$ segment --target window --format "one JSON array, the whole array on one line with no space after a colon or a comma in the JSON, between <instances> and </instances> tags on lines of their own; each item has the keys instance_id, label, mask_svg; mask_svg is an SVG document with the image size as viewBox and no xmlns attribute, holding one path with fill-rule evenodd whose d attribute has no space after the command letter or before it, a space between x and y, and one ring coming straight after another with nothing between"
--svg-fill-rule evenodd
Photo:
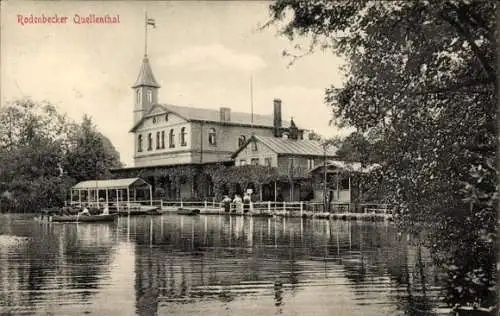
<instances>
[{"instance_id":1,"label":"window","mask_svg":"<svg viewBox=\"0 0 500 316\"><path fill-rule=\"evenodd\" d=\"M153 91L150 89L148 89L147 92L147 99L149 103L152 103L153 99Z\"/></svg>"},{"instance_id":2,"label":"window","mask_svg":"<svg viewBox=\"0 0 500 316\"><path fill-rule=\"evenodd\" d=\"M140 104L141 102L141 91L142 90L138 89L136 91L136 104Z\"/></svg>"},{"instance_id":3,"label":"window","mask_svg":"<svg viewBox=\"0 0 500 316\"><path fill-rule=\"evenodd\" d=\"M148 151L151 150L152 150L152 142L153 142L152 138L152 134L150 133L148 133Z\"/></svg>"},{"instance_id":4,"label":"window","mask_svg":"<svg viewBox=\"0 0 500 316\"><path fill-rule=\"evenodd\" d=\"M257 143L258 142L254 141L252 143L252 151L257 151Z\"/></svg>"},{"instance_id":5,"label":"window","mask_svg":"<svg viewBox=\"0 0 500 316\"><path fill-rule=\"evenodd\" d=\"M251 161L251 165L259 165L259 158L252 158Z\"/></svg>"},{"instance_id":6,"label":"window","mask_svg":"<svg viewBox=\"0 0 500 316\"><path fill-rule=\"evenodd\" d=\"M240 166L242 166L246 165L246 160L245 159L241 159L240 162Z\"/></svg>"},{"instance_id":7,"label":"window","mask_svg":"<svg viewBox=\"0 0 500 316\"><path fill-rule=\"evenodd\" d=\"M314 159L308 159L308 169L313 169L315 165L315 163Z\"/></svg>"},{"instance_id":8,"label":"window","mask_svg":"<svg viewBox=\"0 0 500 316\"><path fill-rule=\"evenodd\" d=\"M161 131L161 148L164 149L165 147L165 131Z\"/></svg>"},{"instance_id":9,"label":"window","mask_svg":"<svg viewBox=\"0 0 500 316\"><path fill-rule=\"evenodd\" d=\"M143 151L142 146L143 148L143 138L141 134L139 134L138 137L138 152L142 152Z\"/></svg>"},{"instance_id":10,"label":"window","mask_svg":"<svg viewBox=\"0 0 500 316\"><path fill-rule=\"evenodd\" d=\"M160 133L159 130L156 134L156 149L160 149L161 148L160 143Z\"/></svg>"},{"instance_id":11,"label":"window","mask_svg":"<svg viewBox=\"0 0 500 316\"><path fill-rule=\"evenodd\" d=\"M216 132L215 128L210 128L208 134L208 141L210 145L216 145Z\"/></svg>"},{"instance_id":12,"label":"window","mask_svg":"<svg viewBox=\"0 0 500 316\"><path fill-rule=\"evenodd\" d=\"M240 135L238 139L238 147L242 147L245 144L246 138L244 135Z\"/></svg>"},{"instance_id":13,"label":"window","mask_svg":"<svg viewBox=\"0 0 500 316\"><path fill-rule=\"evenodd\" d=\"M295 167L295 158L289 158L289 171L293 171Z\"/></svg>"},{"instance_id":14,"label":"window","mask_svg":"<svg viewBox=\"0 0 500 316\"><path fill-rule=\"evenodd\" d=\"M186 129L187 128L183 127L181 129L180 140L181 146L187 146L187 142L186 137L187 134Z\"/></svg>"},{"instance_id":15,"label":"window","mask_svg":"<svg viewBox=\"0 0 500 316\"><path fill-rule=\"evenodd\" d=\"M169 148L174 148L175 146L175 139L174 130L172 129L170 129L169 136Z\"/></svg>"},{"instance_id":16,"label":"window","mask_svg":"<svg viewBox=\"0 0 500 316\"><path fill-rule=\"evenodd\" d=\"M168 114L169 113L165 114L165 122L168 122Z\"/></svg>"},{"instance_id":17,"label":"window","mask_svg":"<svg viewBox=\"0 0 500 316\"><path fill-rule=\"evenodd\" d=\"M266 166L271 167L272 165L272 158L266 158L264 159L265 165Z\"/></svg>"}]
</instances>

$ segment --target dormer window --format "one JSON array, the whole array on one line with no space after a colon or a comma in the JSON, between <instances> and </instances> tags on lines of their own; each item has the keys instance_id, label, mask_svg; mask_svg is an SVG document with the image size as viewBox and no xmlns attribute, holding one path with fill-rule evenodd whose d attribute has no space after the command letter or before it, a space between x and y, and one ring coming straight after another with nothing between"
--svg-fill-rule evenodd
<instances>
[{"instance_id":1,"label":"dormer window","mask_svg":"<svg viewBox=\"0 0 500 316\"><path fill-rule=\"evenodd\" d=\"M210 128L208 134L208 140L209 144L215 146L216 144L216 132L215 128Z\"/></svg>"},{"instance_id":2,"label":"dormer window","mask_svg":"<svg viewBox=\"0 0 500 316\"><path fill-rule=\"evenodd\" d=\"M153 91L150 89L148 89L147 92L147 99L149 103L152 103L153 99Z\"/></svg>"},{"instance_id":3,"label":"dormer window","mask_svg":"<svg viewBox=\"0 0 500 316\"><path fill-rule=\"evenodd\" d=\"M246 141L246 137L244 135L240 135L238 139L238 147L242 147L245 143Z\"/></svg>"},{"instance_id":4,"label":"dormer window","mask_svg":"<svg viewBox=\"0 0 500 316\"><path fill-rule=\"evenodd\" d=\"M257 149L257 142L255 141L253 141L251 146L252 150L253 151L257 151L258 147Z\"/></svg>"}]
</instances>

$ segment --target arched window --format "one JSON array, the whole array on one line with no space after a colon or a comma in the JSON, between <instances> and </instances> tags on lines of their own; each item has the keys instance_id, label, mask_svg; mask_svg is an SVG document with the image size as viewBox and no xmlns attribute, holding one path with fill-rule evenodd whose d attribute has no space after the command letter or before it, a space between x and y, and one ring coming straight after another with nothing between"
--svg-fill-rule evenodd
<instances>
[{"instance_id":1,"label":"arched window","mask_svg":"<svg viewBox=\"0 0 500 316\"><path fill-rule=\"evenodd\" d=\"M253 140L255 141L252 141L252 151L257 151L258 147L257 149L257 141Z\"/></svg>"},{"instance_id":2,"label":"arched window","mask_svg":"<svg viewBox=\"0 0 500 316\"><path fill-rule=\"evenodd\" d=\"M170 148L174 148L175 146L175 139L174 130L172 129L170 129L169 136L169 146Z\"/></svg>"},{"instance_id":3,"label":"arched window","mask_svg":"<svg viewBox=\"0 0 500 316\"><path fill-rule=\"evenodd\" d=\"M143 150L143 138L141 134L139 134L138 137L138 142L137 146L138 148L138 152L142 152Z\"/></svg>"},{"instance_id":4,"label":"arched window","mask_svg":"<svg viewBox=\"0 0 500 316\"><path fill-rule=\"evenodd\" d=\"M141 89L137 89L136 92L136 104L140 104L141 102Z\"/></svg>"},{"instance_id":5,"label":"arched window","mask_svg":"<svg viewBox=\"0 0 500 316\"><path fill-rule=\"evenodd\" d=\"M152 103L153 97L153 91L150 89L148 89L146 93L147 93L147 99L149 103Z\"/></svg>"},{"instance_id":6,"label":"arched window","mask_svg":"<svg viewBox=\"0 0 500 316\"><path fill-rule=\"evenodd\" d=\"M180 140L181 146L187 146L187 142L186 137L187 135L186 128L184 127L181 128Z\"/></svg>"},{"instance_id":7,"label":"arched window","mask_svg":"<svg viewBox=\"0 0 500 316\"><path fill-rule=\"evenodd\" d=\"M160 143L160 133L159 130L156 134L156 149L160 149L161 148Z\"/></svg>"},{"instance_id":8,"label":"arched window","mask_svg":"<svg viewBox=\"0 0 500 316\"><path fill-rule=\"evenodd\" d=\"M208 141L210 145L216 145L216 132L215 128L210 128L208 132Z\"/></svg>"},{"instance_id":9,"label":"arched window","mask_svg":"<svg viewBox=\"0 0 500 316\"><path fill-rule=\"evenodd\" d=\"M165 131L161 131L161 148L164 149L165 147Z\"/></svg>"},{"instance_id":10,"label":"arched window","mask_svg":"<svg viewBox=\"0 0 500 316\"><path fill-rule=\"evenodd\" d=\"M238 139L238 147L242 147L245 144L246 138L244 135L240 135Z\"/></svg>"},{"instance_id":11,"label":"arched window","mask_svg":"<svg viewBox=\"0 0 500 316\"><path fill-rule=\"evenodd\" d=\"M151 150L152 150L152 142L153 144L152 134L150 133L148 133L148 151Z\"/></svg>"}]
</instances>

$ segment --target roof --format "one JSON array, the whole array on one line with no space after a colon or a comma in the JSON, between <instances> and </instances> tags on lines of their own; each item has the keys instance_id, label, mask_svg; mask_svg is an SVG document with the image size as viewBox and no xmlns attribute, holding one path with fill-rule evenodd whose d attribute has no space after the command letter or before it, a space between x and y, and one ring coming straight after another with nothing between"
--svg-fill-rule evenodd
<instances>
[{"instance_id":1,"label":"roof","mask_svg":"<svg viewBox=\"0 0 500 316\"><path fill-rule=\"evenodd\" d=\"M327 164L327 168L330 167L334 167L343 171L355 172L364 173L368 173L380 167L380 165L376 164L369 165L365 167L364 168L360 162L348 162L336 160L329 160L325 163ZM318 169L323 168L323 165L319 165L314 168L310 171L312 172Z\"/></svg>"},{"instance_id":2,"label":"roof","mask_svg":"<svg viewBox=\"0 0 500 316\"><path fill-rule=\"evenodd\" d=\"M230 121L221 121L220 113L220 109L211 109L186 106L181 106L169 104L156 104L134 125L130 131L133 132L142 124L143 120L151 116L152 108L162 108L166 112L171 112L179 116L188 121L201 121L228 124L251 125L261 127L267 127L271 128L274 126L273 115L253 114L253 121L251 113L237 112L230 112ZM290 125L290 121L282 121L282 126L286 127Z\"/></svg>"},{"instance_id":3,"label":"roof","mask_svg":"<svg viewBox=\"0 0 500 316\"><path fill-rule=\"evenodd\" d=\"M255 140L262 143L278 154L289 155L314 156L322 156L325 154L322 142L311 140L298 140L276 137L256 136L252 136L245 144L233 154L233 158L251 142ZM337 148L329 145L326 150L326 155L333 158L336 154Z\"/></svg>"},{"instance_id":4,"label":"roof","mask_svg":"<svg viewBox=\"0 0 500 316\"><path fill-rule=\"evenodd\" d=\"M89 189L93 190L98 189L124 189L128 188L132 186L145 186L143 185L149 186L149 184L140 178L126 178L122 179L100 180L89 180L80 182L73 186L73 189L80 190Z\"/></svg>"},{"instance_id":5,"label":"roof","mask_svg":"<svg viewBox=\"0 0 500 316\"><path fill-rule=\"evenodd\" d=\"M160 88L160 86L157 82L153 74L147 55L145 55L142 62L140 71L136 81L132 88L135 88L141 86L148 86L153 87Z\"/></svg>"}]
</instances>

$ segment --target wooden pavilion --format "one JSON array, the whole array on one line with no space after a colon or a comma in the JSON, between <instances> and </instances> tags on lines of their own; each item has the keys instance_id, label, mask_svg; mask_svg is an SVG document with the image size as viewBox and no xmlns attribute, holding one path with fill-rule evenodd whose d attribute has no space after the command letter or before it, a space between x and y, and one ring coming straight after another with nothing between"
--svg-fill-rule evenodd
<instances>
[{"instance_id":1,"label":"wooden pavilion","mask_svg":"<svg viewBox=\"0 0 500 316\"><path fill-rule=\"evenodd\" d=\"M143 202L149 200L149 204L153 205L152 194L152 186L141 178L127 178L123 179L97 180L89 180L80 182L73 186L71 190L70 201L70 205L77 205L81 206L83 202L90 206L94 206L98 208L103 204L110 205L110 202L114 204L118 210L127 208L130 209L132 203L139 201Z\"/></svg>"}]
</instances>

